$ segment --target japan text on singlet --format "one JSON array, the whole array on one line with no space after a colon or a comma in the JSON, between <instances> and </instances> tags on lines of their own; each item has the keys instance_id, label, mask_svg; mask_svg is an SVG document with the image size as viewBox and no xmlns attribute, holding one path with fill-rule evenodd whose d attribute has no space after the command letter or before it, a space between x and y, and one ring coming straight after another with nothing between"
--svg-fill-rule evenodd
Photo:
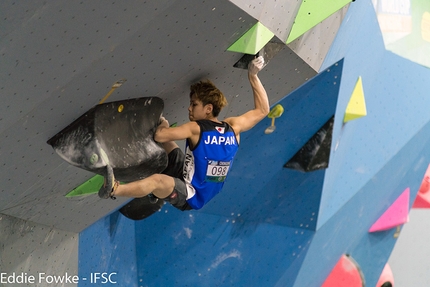
<instances>
[{"instance_id":1,"label":"japan text on singlet","mask_svg":"<svg viewBox=\"0 0 430 287\"><path fill-rule=\"evenodd\" d=\"M184 170L184 178L188 192L187 203L194 209L200 209L217 194L219 193L223 186L227 175L232 166L233 159L238 149L238 143L233 129L225 122L219 123L208 120L201 120L197 122L201 129L200 138L194 149L190 148L187 140L186 147Z\"/></svg>"}]
</instances>

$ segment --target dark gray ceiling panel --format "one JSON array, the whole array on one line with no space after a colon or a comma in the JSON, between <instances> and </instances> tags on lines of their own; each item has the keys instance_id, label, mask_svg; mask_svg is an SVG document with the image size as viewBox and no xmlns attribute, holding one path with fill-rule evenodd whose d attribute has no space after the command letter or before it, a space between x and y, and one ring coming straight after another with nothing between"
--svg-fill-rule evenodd
<instances>
[{"instance_id":1,"label":"dark gray ceiling panel","mask_svg":"<svg viewBox=\"0 0 430 287\"><path fill-rule=\"evenodd\" d=\"M109 101L146 96L160 96L165 102L164 114L170 122L184 123L187 119L189 85L196 80L210 78L226 95L230 103L221 116L237 115L252 108L252 95L247 78L247 71L232 67L243 55L226 51L233 42L255 24L256 20L247 13L228 1L188 1L129 1L125 2L83 1L22 2L18 10L13 1L1 1L0 10L6 17L1 18L0 60L2 64L0 71L0 90L3 103L0 107L0 166L2 170L0 190L0 212L13 216L69 231L78 232L123 204L124 200L101 200L95 195L72 199L63 197L72 189L94 175L67 164L47 145L46 141L99 102L110 89L114 82L124 77L128 80L110 96ZM316 73L306 62L285 46L260 74L272 105Z\"/></svg>"}]
</instances>

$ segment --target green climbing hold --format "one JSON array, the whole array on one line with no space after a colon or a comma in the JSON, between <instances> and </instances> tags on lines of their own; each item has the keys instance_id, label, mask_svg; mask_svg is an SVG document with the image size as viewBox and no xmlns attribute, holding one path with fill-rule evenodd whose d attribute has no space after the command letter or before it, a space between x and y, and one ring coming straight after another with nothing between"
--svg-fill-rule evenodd
<instances>
[{"instance_id":1,"label":"green climbing hold","mask_svg":"<svg viewBox=\"0 0 430 287\"><path fill-rule=\"evenodd\" d=\"M295 20L287 40L286 43L287 45L321 22L340 9L352 1L350 0L303 0L303 1L296 16Z\"/></svg>"},{"instance_id":2,"label":"green climbing hold","mask_svg":"<svg viewBox=\"0 0 430 287\"><path fill-rule=\"evenodd\" d=\"M269 29L259 22L258 22L251 28L234 43L226 50L236 52L253 55L257 54L273 37L275 35Z\"/></svg>"},{"instance_id":3,"label":"green climbing hold","mask_svg":"<svg viewBox=\"0 0 430 287\"><path fill-rule=\"evenodd\" d=\"M95 176L91 178L77 187L75 188L66 195L66 197L73 197L91 194L97 193L100 188L104 183L104 179L103 176L99 175L95 175Z\"/></svg>"}]
</instances>

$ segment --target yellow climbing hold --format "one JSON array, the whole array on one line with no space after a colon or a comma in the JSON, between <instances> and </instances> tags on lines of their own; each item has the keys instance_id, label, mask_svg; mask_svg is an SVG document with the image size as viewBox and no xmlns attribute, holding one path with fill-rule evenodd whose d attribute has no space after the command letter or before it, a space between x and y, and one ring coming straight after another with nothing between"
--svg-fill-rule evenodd
<instances>
[{"instance_id":1,"label":"yellow climbing hold","mask_svg":"<svg viewBox=\"0 0 430 287\"><path fill-rule=\"evenodd\" d=\"M272 119L271 124L265 131L265 134L269 134L273 133L276 128L275 123L275 118L277 118L281 116L283 114L284 110L283 106L279 104L278 103L275 107L274 106L270 112L269 111L268 117Z\"/></svg>"},{"instance_id":2,"label":"yellow climbing hold","mask_svg":"<svg viewBox=\"0 0 430 287\"><path fill-rule=\"evenodd\" d=\"M283 114L284 110L283 106L279 104L278 104L269 112L268 117L271 118L277 118L281 116Z\"/></svg>"},{"instance_id":3,"label":"yellow climbing hold","mask_svg":"<svg viewBox=\"0 0 430 287\"><path fill-rule=\"evenodd\" d=\"M123 111L124 107L122 104L118 107L118 112L122 113L121 112Z\"/></svg>"},{"instance_id":4,"label":"yellow climbing hold","mask_svg":"<svg viewBox=\"0 0 430 287\"><path fill-rule=\"evenodd\" d=\"M359 77L356 84L351 97L347 106L344 117L344 123L367 115L367 113L364 94L363 90L362 79L363 78Z\"/></svg>"}]
</instances>

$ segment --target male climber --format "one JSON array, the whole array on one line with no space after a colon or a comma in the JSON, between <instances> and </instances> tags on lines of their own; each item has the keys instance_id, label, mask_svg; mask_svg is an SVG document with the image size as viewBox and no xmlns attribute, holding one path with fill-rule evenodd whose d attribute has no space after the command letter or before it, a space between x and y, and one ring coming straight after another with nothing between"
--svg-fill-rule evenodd
<instances>
[{"instance_id":1,"label":"male climber","mask_svg":"<svg viewBox=\"0 0 430 287\"><path fill-rule=\"evenodd\" d=\"M227 102L222 92L209 81L204 81L191 85L190 91L189 122L177 127L169 127L168 121L163 118L154 135L155 141L161 143L168 154L168 168L161 174L155 174L141 180L121 185L114 179L113 174L109 175L99 193L100 198L119 197L117 196L137 198L151 194L158 198L164 199L180 210L200 209L221 190L239 145L240 133L250 129L269 114L269 104L267 94L257 74L264 67L264 58L260 56L252 61L248 67L248 76L253 92L255 108L240 116L227 118L223 121L218 120L218 115ZM175 140L186 140L186 150L185 155L176 144Z\"/></svg>"}]
</instances>

